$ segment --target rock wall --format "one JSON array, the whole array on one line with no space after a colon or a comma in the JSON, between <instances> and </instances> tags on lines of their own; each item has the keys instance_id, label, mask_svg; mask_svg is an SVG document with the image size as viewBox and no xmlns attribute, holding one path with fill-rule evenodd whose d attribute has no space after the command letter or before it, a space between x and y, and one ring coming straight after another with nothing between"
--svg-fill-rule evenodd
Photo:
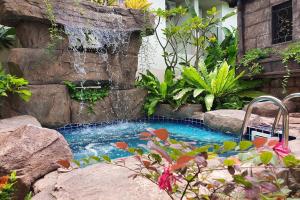
<instances>
[{"instance_id":1,"label":"rock wall","mask_svg":"<svg viewBox=\"0 0 300 200\"><path fill-rule=\"evenodd\" d=\"M16 27L17 35L20 42L20 47L11 49L8 58L8 71L12 74L28 79L33 96L29 102L24 102L14 96L7 97L2 104L1 117L9 117L20 114L27 114L35 116L44 126L53 127L61 126L70 123L85 123L137 118L141 116L143 102L146 95L145 91L135 88L134 85L138 62L138 54L141 43L141 31L148 27L152 27L152 18L142 12L116 7L104 7L85 1L61 0L49 0L52 6L57 25L63 31L62 38L50 52L48 48L51 36L49 32L51 25L48 17L46 4L40 0L0 0L0 24ZM95 105L95 114L86 113L87 105L71 100L63 81L69 81L78 82L87 80L96 81L108 81L112 84L109 96Z\"/></svg>"},{"instance_id":2,"label":"rock wall","mask_svg":"<svg viewBox=\"0 0 300 200\"><path fill-rule=\"evenodd\" d=\"M277 50L281 50L285 48L290 44L297 41L300 41L300 0L292 0L293 20L293 28L292 41L276 44L272 44L272 7L279 4L288 1L286 0L253 0L251 1L243 1L242 7L239 10L238 15L238 25L240 38L239 51L239 58L247 51L254 48L271 48ZM261 62L265 69L265 73L258 77L259 78L270 79L270 82L265 84L262 88L267 93L281 98L286 96L286 94L282 94L282 90L281 81L286 73L280 57L274 55L267 59L266 59ZM288 93L300 92L300 65L295 63L290 63L289 67L291 71L291 77L288 84Z\"/></svg>"}]
</instances>

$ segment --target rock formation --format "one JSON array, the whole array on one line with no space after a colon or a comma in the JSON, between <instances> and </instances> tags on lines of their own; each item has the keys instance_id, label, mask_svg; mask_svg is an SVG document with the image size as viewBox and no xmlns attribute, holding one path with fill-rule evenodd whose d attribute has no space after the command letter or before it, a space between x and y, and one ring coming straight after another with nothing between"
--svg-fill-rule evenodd
<instances>
[{"instance_id":1,"label":"rock formation","mask_svg":"<svg viewBox=\"0 0 300 200\"><path fill-rule=\"evenodd\" d=\"M145 92L134 88L136 74L138 62L138 54L141 43L141 32L151 26L152 18L140 11L114 7L105 7L86 1L60 0L48 0L52 7L46 6L45 1L35 0L0 0L0 24L16 27L17 36L20 42L20 47L12 49L8 57L8 71L13 74L29 80L32 93L32 100L26 103L13 96L9 97L3 105L3 117L9 117L19 114L29 114L35 116L44 125L50 127L56 127L71 123L89 122L124 119L124 117L137 118L142 114L142 102L145 96ZM108 81L111 86L110 96L95 106L102 104L101 111L97 111L95 116L78 110L87 110L86 106L70 99L68 92L63 81L82 82L87 81ZM49 17L49 13L54 15L57 26L61 32L59 33L62 38L49 50L48 46L53 43L48 29L52 27ZM135 113L130 115L124 115L124 112ZM115 108L117 104L119 109Z\"/></svg>"}]
</instances>

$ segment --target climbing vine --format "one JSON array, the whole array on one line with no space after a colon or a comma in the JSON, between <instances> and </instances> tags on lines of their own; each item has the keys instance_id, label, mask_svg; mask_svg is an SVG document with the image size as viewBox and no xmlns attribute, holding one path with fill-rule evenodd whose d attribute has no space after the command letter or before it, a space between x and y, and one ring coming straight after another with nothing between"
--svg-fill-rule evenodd
<instances>
[{"instance_id":1,"label":"climbing vine","mask_svg":"<svg viewBox=\"0 0 300 200\"><path fill-rule=\"evenodd\" d=\"M64 81L65 84L68 88L70 95L71 98L79 102L87 103L88 105L88 112L91 113L95 113L93 109L94 106L96 102L101 100L108 96L109 92L109 88L108 86L104 86L101 88L83 88L85 87L80 88L78 87L73 83L69 81Z\"/></svg>"},{"instance_id":2,"label":"climbing vine","mask_svg":"<svg viewBox=\"0 0 300 200\"><path fill-rule=\"evenodd\" d=\"M288 46L285 50L281 52L282 60L283 65L284 63L284 68L286 72L286 73L282 82L283 93L285 94L287 91L287 86L289 78L290 78L291 72L288 65L290 61L294 61L300 64L300 42L299 42L292 44Z\"/></svg>"},{"instance_id":3,"label":"climbing vine","mask_svg":"<svg viewBox=\"0 0 300 200\"><path fill-rule=\"evenodd\" d=\"M240 65L246 69L248 73L248 75L251 79L254 76L262 73L264 69L262 65L259 62L261 59L268 58L272 52L272 49L269 48L265 49L256 48L248 51L245 54L241 60Z\"/></svg>"}]
</instances>

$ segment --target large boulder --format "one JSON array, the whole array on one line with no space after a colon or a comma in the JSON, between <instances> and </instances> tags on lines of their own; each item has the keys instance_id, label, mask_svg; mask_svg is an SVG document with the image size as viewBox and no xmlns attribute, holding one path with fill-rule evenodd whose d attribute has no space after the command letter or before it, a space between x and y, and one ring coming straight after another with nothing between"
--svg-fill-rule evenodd
<instances>
[{"instance_id":1,"label":"large boulder","mask_svg":"<svg viewBox=\"0 0 300 200\"><path fill-rule=\"evenodd\" d=\"M39 127L41 127L41 125L39 121L35 118L31 116L27 115L21 115L23 116L18 116L4 119L0 120L0 133L5 132L10 132L14 131L20 127L25 125L29 125L30 124Z\"/></svg>"},{"instance_id":2,"label":"large boulder","mask_svg":"<svg viewBox=\"0 0 300 200\"><path fill-rule=\"evenodd\" d=\"M269 102L258 102L253 105L253 108L252 113L255 114L265 117L275 117L278 113L279 107L274 104L275 103ZM289 101L285 103L290 113L291 112L295 112L296 108L296 106L293 102ZM247 108L247 106L245 106L244 110L248 109Z\"/></svg>"},{"instance_id":3,"label":"large boulder","mask_svg":"<svg viewBox=\"0 0 300 200\"><path fill-rule=\"evenodd\" d=\"M202 105L200 104L187 104L183 106L176 110L170 105L168 104L159 104L156 110L155 115L160 116L162 116L170 118L177 118L181 119L186 118L191 118L197 115L203 111L202 109Z\"/></svg>"},{"instance_id":4,"label":"large boulder","mask_svg":"<svg viewBox=\"0 0 300 200\"><path fill-rule=\"evenodd\" d=\"M221 109L222 110L218 110L207 112L204 115L204 124L211 128L212 129L224 132L234 133L238 134L241 133L241 130L245 115L245 111L241 110ZM252 121L248 124L251 125L256 125L260 123L258 120L257 116L253 115L252 115L250 119Z\"/></svg>"},{"instance_id":5,"label":"large boulder","mask_svg":"<svg viewBox=\"0 0 300 200\"><path fill-rule=\"evenodd\" d=\"M70 123L70 100L68 92L66 86L62 85L52 84L54 85L30 85L29 88L32 93L32 96L29 102L22 101L19 97L14 95L7 99L2 108L2 113L3 117L10 117L16 115L16 114L21 115L30 115L36 117L43 126L50 127L56 127L64 125Z\"/></svg>"},{"instance_id":6,"label":"large boulder","mask_svg":"<svg viewBox=\"0 0 300 200\"><path fill-rule=\"evenodd\" d=\"M18 199L23 200L24 196L29 190L33 182L47 174L55 170L59 167L57 161L64 159L72 160L72 153L65 139L61 134L54 130L47 129L32 125L25 125L12 132L0 133L0 176L9 174L12 170L16 170L18 179L17 190L17 195Z\"/></svg>"},{"instance_id":7,"label":"large boulder","mask_svg":"<svg viewBox=\"0 0 300 200\"><path fill-rule=\"evenodd\" d=\"M102 163L93 165L66 173L62 173L54 172L45 176L44 178L36 182L33 187L34 191L34 195L32 200L84 200L82 199L91 200L97 200L101 199L110 200L163 200L170 198L164 192L159 190L158 186L143 178L139 177L133 180L127 177L133 173L128 170L120 167ZM129 161L127 159L127 166Z\"/></svg>"}]
</instances>

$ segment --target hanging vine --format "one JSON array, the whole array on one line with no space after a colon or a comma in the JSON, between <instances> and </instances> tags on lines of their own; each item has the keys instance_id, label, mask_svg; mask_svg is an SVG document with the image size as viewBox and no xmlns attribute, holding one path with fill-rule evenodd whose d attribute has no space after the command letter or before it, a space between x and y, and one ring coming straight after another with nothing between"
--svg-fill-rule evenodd
<instances>
[{"instance_id":1,"label":"hanging vine","mask_svg":"<svg viewBox=\"0 0 300 200\"><path fill-rule=\"evenodd\" d=\"M46 14L51 24L50 28L49 29L50 37L50 41L48 44L48 49L50 52L54 50L63 39L62 32L59 28L56 22L56 18L54 14L53 6L50 2L49 0L44 0L44 2L46 6Z\"/></svg>"},{"instance_id":2,"label":"hanging vine","mask_svg":"<svg viewBox=\"0 0 300 200\"><path fill-rule=\"evenodd\" d=\"M281 54L282 58L282 63L284 64L284 68L286 73L283 78L284 78L282 82L283 94L285 94L287 93L287 89L288 81L291 75L291 71L289 68L289 62L294 61L299 64L300 64L300 42L296 42L287 47Z\"/></svg>"}]
</instances>

